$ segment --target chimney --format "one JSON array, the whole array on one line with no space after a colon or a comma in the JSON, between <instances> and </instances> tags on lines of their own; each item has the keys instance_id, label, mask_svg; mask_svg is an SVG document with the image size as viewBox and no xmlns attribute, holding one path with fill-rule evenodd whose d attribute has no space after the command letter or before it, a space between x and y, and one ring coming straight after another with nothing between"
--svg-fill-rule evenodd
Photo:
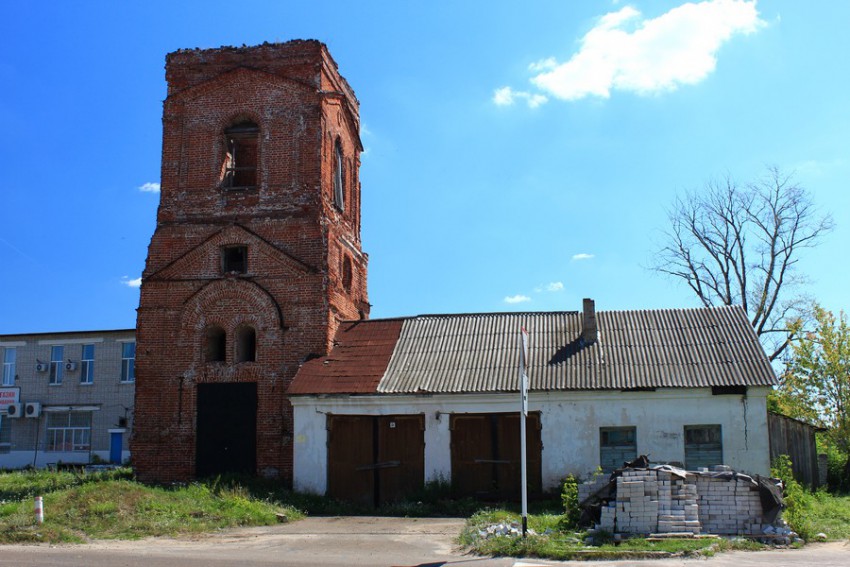
<instances>
[{"instance_id":1,"label":"chimney","mask_svg":"<svg viewBox=\"0 0 850 567\"><path fill-rule=\"evenodd\" d=\"M581 337L580 338L582 343L587 345L595 343L598 339L598 331L594 300L587 298L583 298L583 311Z\"/></svg>"}]
</instances>

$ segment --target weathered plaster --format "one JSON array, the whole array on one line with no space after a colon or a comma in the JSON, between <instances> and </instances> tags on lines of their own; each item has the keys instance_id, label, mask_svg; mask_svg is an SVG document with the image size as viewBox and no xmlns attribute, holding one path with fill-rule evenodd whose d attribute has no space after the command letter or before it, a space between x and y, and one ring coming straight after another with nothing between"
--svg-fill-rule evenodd
<instances>
[{"instance_id":1,"label":"weathered plaster","mask_svg":"<svg viewBox=\"0 0 850 567\"><path fill-rule=\"evenodd\" d=\"M733 395L712 396L710 389L667 389L654 392L532 392L529 401L529 410L541 412L543 452L542 471L544 488L554 488L562 477L570 473L586 477L595 470L599 461L599 428L609 426L635 426L637 433L637 453L648 455L653 462L684 461L684 425L721 424L724 462L736 470L753 474L767 474L769 470L769 454L766 401L769 388L751 387L747 396ZM324 494L327 486L327 414L397 415L402 414L425 414L425 481L451 477L449 413L516 412L520 403L516 394L468 394L463 395L385 396L300 396L291 398L294 411L294 486L296 490Z\"/></svg>"}]
</instances>

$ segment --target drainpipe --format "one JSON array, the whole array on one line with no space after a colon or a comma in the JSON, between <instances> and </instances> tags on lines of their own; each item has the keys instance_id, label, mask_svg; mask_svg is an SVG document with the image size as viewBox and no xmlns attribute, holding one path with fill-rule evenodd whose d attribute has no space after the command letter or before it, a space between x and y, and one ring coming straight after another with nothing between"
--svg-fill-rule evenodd
<instances>
[{"instance_id":1,"label":"drainpipe","mask_svg":"<svg viewBox=\"0 0 850 567\"><path fill-rule=\"evenodd\" d=\"M34 450L33 461L32 465L35 470L36 465L38 450L39 438L41 417L36 417L36 430L34 442Z\"/></svg>"}]
</instances>

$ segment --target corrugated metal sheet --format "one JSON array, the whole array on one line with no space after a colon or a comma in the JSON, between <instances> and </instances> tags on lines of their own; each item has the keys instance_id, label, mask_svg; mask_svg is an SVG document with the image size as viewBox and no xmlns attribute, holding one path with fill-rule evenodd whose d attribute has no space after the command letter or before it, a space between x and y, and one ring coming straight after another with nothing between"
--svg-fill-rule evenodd
<instances>
[{"instance_id":1,"label":"corrugated metal sheet","mask_svg":"<svg viewBox=\"0 0 850 567\"><path fill-rule=\"evenodd\" d=\"M591 345L580 342L582 314L575 312L448 315L421 316L404 319L396 346L376 391L383 393L446 393L516 391L518 382L519 330L524 326L529 332L530 353L529 376L532 390L585 390L738 385L759 386L774 385L775 377L744 311L738 306L694 309L598 312L599 340Z\"/></svg>"},{"instance_id":2,"label":"corrugated metal sheet","mask_svg":"<svg viewBox=\"0 0 850 567\"><path fill-rule=\"evenodd\" d=\"M335 345L329 356L317 358L304 363L301 367L287 390L290 395L306 394L365 393L374 393L380 380L383 376L398 338L402 324L401 320L374 320L343 323L338 330L335 339Z\"/></svg>"}]
</instances>

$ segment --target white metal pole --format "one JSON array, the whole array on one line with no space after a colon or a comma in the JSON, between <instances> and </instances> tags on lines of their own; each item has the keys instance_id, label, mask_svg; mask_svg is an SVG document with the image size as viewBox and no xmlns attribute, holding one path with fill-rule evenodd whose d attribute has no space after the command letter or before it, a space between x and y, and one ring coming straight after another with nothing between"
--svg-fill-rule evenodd
<instances>
[{"instance_id":1,"label":"white metal pole","mask_svg":"<svg viewBox=\"0 0 850 567\"><path fill-rule=\"evenodd\" d=\"M521 469L521 504L522 526L522 538L527 537L527 476L526 421L528 409L528 378L526 372L526 361L528 354L528 338L527 331L523 328L521 332L520 377L521 410L520 413L520 437L521 445L520 449Z\"/></svg>"}]
</instances>

